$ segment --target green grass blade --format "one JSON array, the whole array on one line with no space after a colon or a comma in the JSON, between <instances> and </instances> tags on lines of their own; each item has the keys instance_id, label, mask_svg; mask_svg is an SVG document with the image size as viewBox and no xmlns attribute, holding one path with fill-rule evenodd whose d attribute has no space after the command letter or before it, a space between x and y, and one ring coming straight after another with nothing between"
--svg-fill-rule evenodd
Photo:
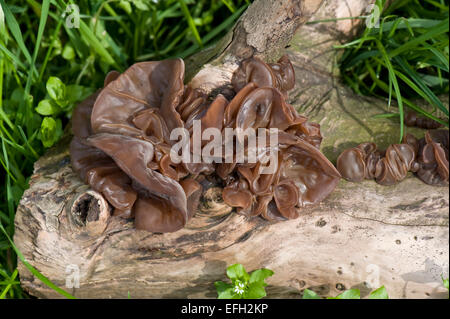
<instances>
[{"instance_id":1,"label":"green grass blade","mask_svg":"<svg viewBox=\"0 0 450 319\"><path fill-rule=\"evenodd\" d=\"M16 150L26 156L28 156L29 155L25 148L21 145L20 145L13 141L8 140L7 138L1 135L0 134L0 138L5 142L10 145Z\"/></svg>"},{"instance_id":2,"label":"green grass blade","mask_svg":"<svg viewBox=\"0 0 450 319\"><path fill-rule=\"evenodd\" d=\"M448 11L449 10L448 6L445 6L444 3L440 3L436 1L430 0L423 0L426 2L432 5L445 11Z\"/></svg>"},{"instance_id":3,"label":"green grass blade","mask_svg":"<svg viewBox=\"0 0 450 319\"><path fill-rule=\"evenodd\" d=\"M391 22L387 22L383 24L383 32L389 30L389 33L387 37L390 38L395 34L396 30L400 28L400 25L403 20L401 19L396 19L395 21ZM386 27L389 23L390 27L388 28Z\"/></svg>"},{"instance_id":4,"label":"green grass blade","mask_svg":"<svg viewBox=\"0 0 450 319\"><path fill-rule=\"evenodd\" d=\"M400 115L397 113L385 113L381 114L373 115L372 118L390 118L397 117Z\"/></svg>"},{"instance_id":5,"label":"green grass blade","mask_svg":"<svg viewBox=\"0 0 450 319\"><path fill-rule=\"evenodd\" d=\"M106 63L115 67L120 71L124 70L122 69L124 68L120 67L114 59L104 47L92 31L86 24L86 23L81 20L80 21L80 28L79 30L81 35L83 35L87 41L88 46L94 49L97 53L105 62Z\"/></svg>"},{"instance_id":6,"label":"green grass blade","mask_svg":"<svg viewBox=\"0 0 450 319\"><path fill-rule=\"evenodd\" d=\"M19 58L4 46L0 43L0 50L9 58L20 67L24 70L28 70L28 69L19 59Z\"/></svg>"},{"instance_id":7,"label":"green grass blade","mask_svg":"<svg viewBox=\"0 0 450 319\"><path fill-rule=\"evenodd\" d=\"M423 92L427 97L426 100L438 107L445 115L449 116L449 111L442 103L432 91L423 82L407 63L405 60L398 56L394 58L395 60L398 64L408 75L417 85Z\"/></svg>"},{"instance_id":8,"label":"green grass blade","mask_svg":"<svg viewBox=\"0 0 450 319\"><path fill-rule=\"evenodd\" d=\"M369 50L371 51L366 51L359 54L355 57L353 58L349 61L348 62L344 61L341 65L341 67L345 70L350 69L357 65L360 62L366 60L370 58L375 57L380 55L380 52L377 50Z\"/></svg>"},{"instance_id":9,"label":"green grass blade","mask_svg":"<svg viewBox=\"0 0 450 319\"><path fill-rule=\"evenodd\" d=\"M435 48L427 44L424 45L426 49L431 51L436 57L443 65L443 67L442 69L447 72L449 72L449 60L442 52Z\"/></svg>"},{"instance_id":10,"label":"green grass blade","mask_svg":"<svg viewBox=\"0 0 450 319\"><path fill-rule=\"evenodd\" d=\"M212 40L217 37L218 34L223 31L230 27L248 6L249 5L245 5L238 9L237 11L218 26L215 28L204 37L204 43L208 43ZM200 48L198 45L193 45L195 46L192 46L178 55L183 58L184 58L191 55L192 54Z\"/></svg>"},{"instance_id":11,"label":"green grass blade","mask_svg":"<svg viewBox=\"0 0 450 319\"><path fill-rule=\"evenodd\" d=\"M438 118L432 114L424 110L420 107L405 98L402 98L403 102L410 107L410 108L418 113L423 115L447 127L449 126L449 123ZM373 70L369 69L369 74L370 74L373 81L377 83L378 87L384 91L384 92L388 93L388 85L384 82L377 78L375 73ZM394 91L392 94L394 98L398 98L397 97Z\"/></svg>"},{"instance_id":12,"label":"green grass blade","mask_svg":"<svg viewBox=\"0 0 450 319\"><path fill-rule=\"evenodd\" d=\"M231 13L234 13L236 10L232 2L231 3L227 0L221 0L224 5L229 9Z\"/></svg>"},{"instance_id":13,"label":"green grass blade","mask_svg":"<svg viewBox=\"0 0 450 319\"><path fill-rule=\"evenodd\" d=\"M444 33L449 32L449 19L446 19L433 28L427 32L413 39L390 52L388 56L390 59L404 52L412 49L416 46L432 38Z\"/></svg>"},{"instance_id":14,"label":"green grass blade","mask_svg":"<svg viewBox=\"0 0 450 319\"><path fill-rule=\"evenodd\" d=\"M11 184L10 175L6 175L6 195L8 211L10 220L14 219L14 202L11 190ZM2 145L3 155L5 162L6 167L9 172L10 165L7 152L6 153L6 148L3 138L2 141ZM12 228L13 226L11 223L10 227Z\"/></svg>"},{"instance_id":15,"label":"green grass blade","mask_svg":"<svg viewBox=\"0 0 450 319\"><path fill-rule=\"evenodd\" d=\"M18 274L18 270L16 268L12 275L7 282L7 285L3 291L0 295L0 299L5 299L5 297L8 291L11 289L12 285L19 283L14 281L16 278Z\"/></svg>"},{"instance_id":16,"label":"green grass blade","mask_svg":"<svg viewBox=\"0 0 450 319\"><path fill-rule=\"evenodd\" d=\"M15 130L16 126L11 122L9 118L5 113L6 112L4 112L2 107L0 107L0 120L4 121L12 130Z\"/></svg>"},{"instance_id":17,"label":"green grass blade","mask_svg":"<svg viewBox=\"0 0 450 319\"><path fill-rule=\"evenodd\" d=\"M365 16L357 16L355 17L346 17L336 18L324 19L309 21L305 23L308 25L322 23L334 22L338 21L347 20L356 20L367 19L367 17Z\"/></svg>"},{"instance_id":18,"label":"green grass blade","mask_svg":"<svg viewBox=\"0 0 450 319\"><path fill-rule=\"evenodd\" d=\"M44 31L48 16L49 10L50 0L44 0L42 5L41 8L41 14L39 24L37 37L35 46L31 63L31 69L29 72L26 84L25 90L25 96L28 96L29 91L30 92L32 80L33 75L32 70L35 69L35 64Z\"/></svg>"},{"instance_id":19,"label":"green grass blade","mask_svg":"<svg viewBox=\"0 0 450 319\"><path fill-rule=\"evenodd\" d=\"M405 75L399 71L395 70L395 74L406 84L421 97L432 105L433 105L433 103L431 99L409 78ZM376 58L375 57L375 61L376 61L382 65L385 66L387 65L382 61Z\"/></svg>"},{"instance_id":20,"label":"green grass blade","mask_svg":"<svg viewBox=\"0 0 450 319\"><path fill-rule=\"evenodd\" d=\"M36 269L30 264L27 262L22 254L15 245L8 234L4 228L2 224L0 224L0 229L4 234L10 243L15 252L21 261L30 272L50 288L54 290L67 298L72 299L76 299L76 298L64 290L52 283L48 278L43 275Z\"/></svg>"},{"instance_id":21,"label":"green grass blade","mask_svg":"<svg viewBox=\"0 0 450 319\"><path fill-rule=\"evenodd\" d=\"M1 219L2 219L9 224L11 222L6 214L0 210L0 222L1 224Z\"/></svg>"},{"instance_id":22,"label":"green grass blade","mask_svg":"<svg viewBox=\"0 0 450 319\"><path fill-rule=\"evenodd\" d=\"M14 175L10 170L8 167L7 162L6 164L6 159L4 159L2 154L0 154L0 163L3 167L8 176L6 177L10 177L14 182L18 182Z\"/></svg>"},{"instance_id":23,"label":"green grass blade","mask_svg":"<svg viewBox=\"0 0 450 319\"><path fill-rule=\"evenodd\" d=\"M17 127L20 133L22 138L24 141L26 145L29 149L31 153L35 160L37 160L39 157L38 153L37 153L31 145L28 138L26 136L23 130L19 125L18 127Z\"/></svg>"},{"instance_id":24,"label":"green grass blade","mask_svg":"<svg viewBox=\"0 0 450 319\"><path fill-rule=\"evenodd\" d=\"M25 45L22 35L22 32L17 21L14 17L8 6L4 1L5 0L0 0L0 5L2 6L6 21L6 23L8 27L16 41L23 54L30 65L32 64L32 59L30 54L28 50Z\"/></svg>"},{"instance_id":25,"label":"green grass blade","mask_svg":"<svg viewBox=\"0 0 450 319\"><path fill-rule=\"evenodd\" d=\"M391 63L388 55L382 43L378 40L376 40L376 43L379 50L386 64L389 73L389 77L392 82L396 96L398 104L400 119L400 135L399 142L401 142L403 138L404 134L404 118L403 101L402 97L397 80L394 70L394 69Z\"/></svg>"},{"instance_id":26,"label":"green grass blade","mask_svg":"<svg viewBox=\"0 0 450 319\"><path fill-rule=\"evenodd\" d=\"M249 5L244 5L240 8L223 22L206 35L205 36L203 41L208 42L217 37L220 33L221 32L230 28L231 26L235 21L243 12L248 6Z\"/></svg>"},{"instance_id":27,"label":"green grass blade","mask_svg":"<svg viewBox=\"0 0 450 319\"><path fill-rule=\"evenodd\" d=\"M356 45L360 45L367 41L374 40L377 38L373 37L364 37L350 42L343 45L335 45L334 48L337 49L343 49L355 46Z\"/></svg>"},{"instance_id":28,"label":"green grass blade","mask_svg":"<svg viewBox=\"0 0 450 319\"><path fill-rule=\"evenodd\" d=\"M193 20L188 8L184 0L178 0L178 1L188 23L189 27L191 30L199 46L201 47L204 45L203 44L198 31Z\"/></svg>"}]
</instances>

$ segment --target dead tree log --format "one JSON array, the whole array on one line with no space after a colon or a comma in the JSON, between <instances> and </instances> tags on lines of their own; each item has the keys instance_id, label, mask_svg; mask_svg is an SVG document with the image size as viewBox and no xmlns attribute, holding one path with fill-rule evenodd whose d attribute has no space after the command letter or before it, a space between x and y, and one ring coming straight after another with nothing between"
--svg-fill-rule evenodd
<instances>
[{"instance_id":1,"label":"dead tree log","mask_svg":"<svg viewBox=\"0 0 450 319\"><path fill-rule=\"evenodd\" d=\"M300 298L303 288L310 288L322 295L337 295L342 289L361 288L363 296L374 287L385 285L392 298L408 298L447 297L440 283L441 274L448 275L449 251L449 200L448 187L432 187L411 176L397 186L384 187L367 180L359 185L342 181L332 195L316 207L308 210L298 219L284 222L271 223L258 218L249 219L236 213L222 202L219 189L212 187L204 195L199 210L186 228L174 233L157 234L134 230L133 222L110 215L108 203L98 194L82 183L71 168L68 147L71 136L66 136L56 147L48 151L36 164L29 188L25 193L16 214L14 241L28 262L59 286L80 298L124 298L129 294L134 298L185 298L216 297L213 281L224 280L227 265L240 262L249 270L264 267L274 270L275 275L269 279L268 295L272 298ZM229 83L231 74L240 59L253 55L263 56L267 60L274 60L285 47L295 67L297 81L296 88L290 95L290 101L301 113L320 123L324 137L323 151L332 161L345 148L363 141L375 141L382 146L395 142L398 137L398 124L388 119L374 119L373 115L386 112L386 101L357 96L339 84L334 66L336 52L331 46L352 37L359 23L355 20L326 24L303 24L309 20L360 15L370 1L305 0L283 1L256 0L226 37L216 46L189 59L186 63L192 74L201 69L191 82L210 91ZM19 262L20 279L24 289L37 297L62 297L37 279ZM79 275L79 289L70 280ZM410 131L419 136L424 132L416 129Z\"/></svg>"}]
</instances>

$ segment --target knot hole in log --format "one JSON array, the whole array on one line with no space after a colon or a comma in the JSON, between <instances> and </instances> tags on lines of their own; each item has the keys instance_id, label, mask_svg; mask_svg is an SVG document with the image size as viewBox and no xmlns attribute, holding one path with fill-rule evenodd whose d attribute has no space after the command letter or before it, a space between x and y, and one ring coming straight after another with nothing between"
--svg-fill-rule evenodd
<instances>
[{"instance_id":1,"label":"knot hole in log","mask_svg":"<svg viewBox=\"0 0 450 319\"><path fill-rule=\"evenodd\" d=\"M91 190L88 190L75 196L72 205L70 205L70 211L69 215L73 225L77 228L87 231L92 234L100 234L105 230L110 216L110 207L109 205L102 195L95 191Z\"/></svg>"}]
</instances>

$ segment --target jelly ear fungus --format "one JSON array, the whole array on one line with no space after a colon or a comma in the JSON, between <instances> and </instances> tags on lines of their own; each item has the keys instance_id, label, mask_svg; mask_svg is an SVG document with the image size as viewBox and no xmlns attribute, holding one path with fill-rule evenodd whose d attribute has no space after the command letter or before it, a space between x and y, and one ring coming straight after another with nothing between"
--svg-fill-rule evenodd
<instances>
[{"instance_id":1,"label":"jelly ear fungus","mask_svg":"<svg viewBox=\"0 0 450 319\"><path fill-rule=\"evenodd\" d=\"M70 149L72 166L85 183L89 184L92 189L102 194L114 209L114 215L135 219L135 228L155 232L172 232L183 228L196 211L203 189L201 182L205 176L214 175L224 185L222 196L226 204L237 208L237 212L249 216L260 216L270 220L280 220L297 218L304 207L318 203L334 190L341 175L319 150L322 138L319 124L309 122L286 101L287 91L295 86L294 70L287 56L283 56L277 63L268 64L257 58L244 59L230 81L235 91L230 101L219 93L213 100L200 90L183 84L184 74L184 63L181 59L136 63L123 73L112 72L107 75L104 88L77 106L72 119L74 137ZM265 164L259 159L254 163L237 162L235 152L231 156L233 163L224 163L225 155L211 163L174 163L169 155L174 142L170 138L170 132L176 128L185 128L190 134L195 120L200 120L202 131L212 127L222 132L226 129L261 129L267 134L276 127L279 145L263 145L265 150L276 151L276 168L270 175L263 172Z\"/></svg>"},{"instance_id":2,"label":"jelly ear fungus","mask_svg":"<svg viewBox=\"0 0 450 319\"><path fill-rule=\"evenodd\" d=\"M372 143L362 143L356 147L345 150L341 153L337 160L337 168L343 178L353 182L360 182L366 179L375 179L379 184L386 185L393 185L403 180L407 175L408 171L414 172L425 184L445 186L449 183L449 130L431 130L426 132L425 137L418 141L412 134L407 134L404 138L402 144L392 144L384 151L378 150L376 144Z\"/></svg>"}]
</instances>

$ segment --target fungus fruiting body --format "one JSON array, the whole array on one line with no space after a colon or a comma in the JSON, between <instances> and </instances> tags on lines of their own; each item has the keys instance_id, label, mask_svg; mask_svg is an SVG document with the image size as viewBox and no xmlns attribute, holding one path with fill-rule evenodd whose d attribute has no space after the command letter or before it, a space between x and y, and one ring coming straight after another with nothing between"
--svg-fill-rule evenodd
<instances>
[{"instance_id":1,"label":"fungus fruiting body","mask_svg":"<svg viewBox=\"0 0 450 319\"><path fill-rule=\"evenodd\" d=\"M225 202L247 216L261 216L269 220L280 220L297 218L304 207L320 202L334 189L341 175L319 150L321 141L320 126L297 113L293 106L286 102L287 92L295 86L294 70L288 58L284 56L276 63L268 64L257 58L244 59L230 81L234 91L229 101L222 93L212 97L199 90L183 84L184 76L184 63L181 59L136 63L123 73L112 72L107 75L104 87L78 106L74 112L72 121L74 137L70 148L72 165L83 181L102 194L113 207L115 215L134 218L136 228L154 232L172 232L180 229L193 217L203 191L201 180L206 175L215 175L223 184L223 198ZM230 142L242 145L244 158L249 159L253 153L257 154L255 161L240 162L235 149L227 155L225 141L216 146L221 155L213 157L213 161L191 162L173 160L173 148L179 141L173 139L172 132L181 129L187 142L185 150L193 156L197 147L204 151L210 140L204 140L197 144L191 135L199 122L202 135L215 130L221 138L229 129L245 131L250 129L260 131L266 142L251 147L247 137L234 136ZM276 133L278 144L272 145L268 140ZM267 166L274 168L267 174ZM267 160L267 154L276 154Z\"/></svg>"},{"instance_id":2,"label":"fungus fruiting body","mask_svg":"<svg viewBox=\"0 0 450 319\"><path fill-rule=\"evenodd\" d=\"M424 129L429 129L429 130L441 128L442 126L441 124L437 122L432 119L419 116L418 116L416 112L410 110L405 113L404 119L405 123L406 126L423 128Z\"/></svg>"},{"instance_id":3,"label":"fungus fruiting body","mask_svg":"<svg viewBox=\"0 0 450 319\"><path fill-rule=\"evenodd\" d=\"M372 143L362 143L356 147L345 150L341 153L337 160L337 169L346 180L354 182L360 182L366 179L375 179L379 184L386 185L393 185L403 180L409 171L413 172L424 182L431 185L448 185L449 179L449 134L448 130L432 130L426 132L425 137L418 141L413 135L407 134L401 144L392 144L384 151L378 150L376 144Z\"/></svg>"}]
</instances>

